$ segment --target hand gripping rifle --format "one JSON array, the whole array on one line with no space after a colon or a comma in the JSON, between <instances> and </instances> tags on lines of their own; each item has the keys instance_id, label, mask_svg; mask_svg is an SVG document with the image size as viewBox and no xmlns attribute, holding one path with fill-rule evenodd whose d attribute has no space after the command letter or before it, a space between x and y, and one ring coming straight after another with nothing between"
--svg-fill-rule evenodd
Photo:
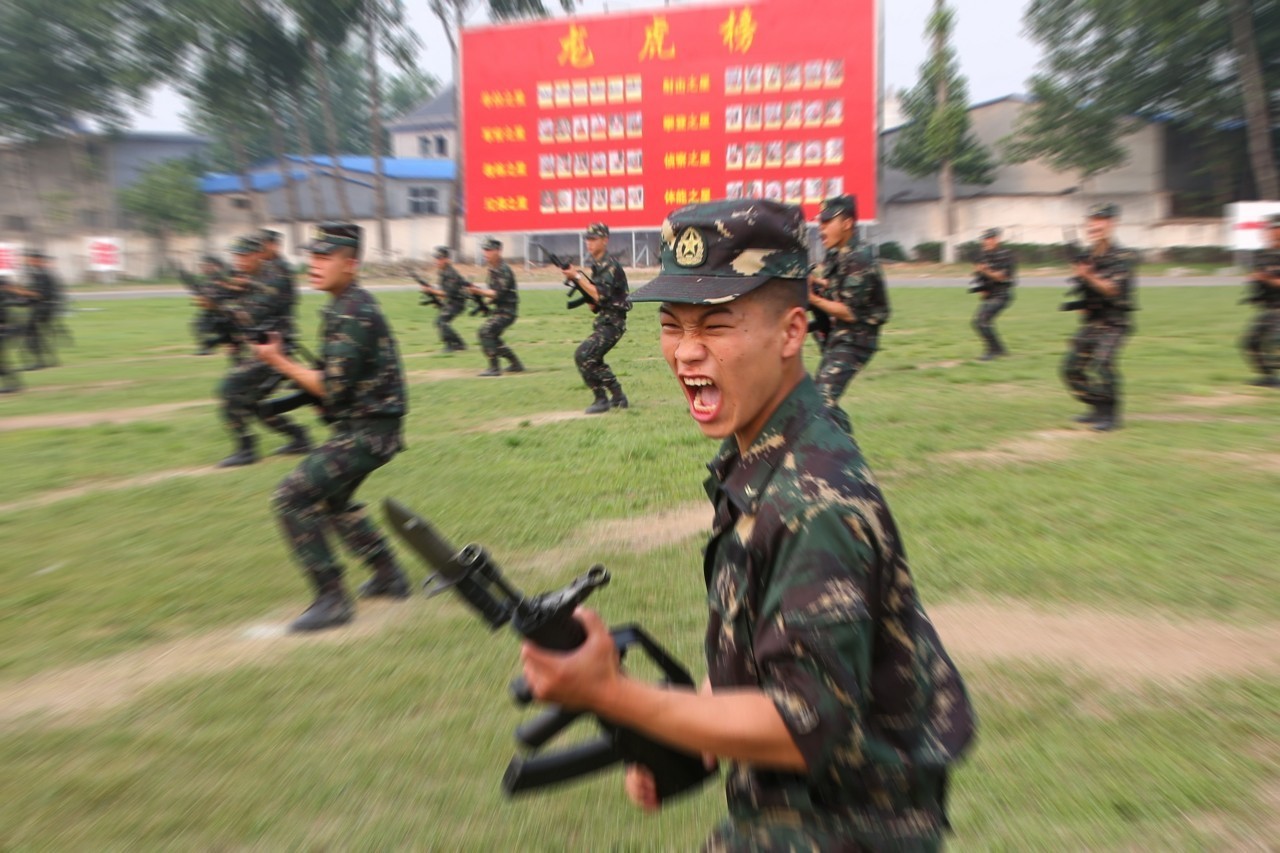
<instances>
[{"instance_id":1,"label":"hand gripping rifle","mask_svg":"<svg viewBox=\"0 0 1280 853\"><path fill-rule=\"evenodd\" d=\"M812 318L808 325L808 331L814 334L819 343L823 342L830 333L831 329L831 320L830 315L810 303L807 309L810 313ZM808 270L808 279L818 273L819 264L811 264ZM821 296L818 286L810 280L808 284L810 291L815 294Z\"/></svg>"},{"instance_id":2,"label":"hand gripping rifle","mask_svg":"<svg viewBox=\"0 0 1280 853\"><path fill-rule=\"evenodd\" d=\"M599 312L599 305L580 285L576 280L568 276L567 272L573 264L572 259L559 256L551 252L539 243L531 243L530 245L540 250L544 255L547 261L566 273L563 284L570 289L566 306L570 311L584 305L588 305L593 313ZM580 294L578 298L573 298L574 293Z\"/></svg>"},{"instance_id":3,"label":"hand gripping rifle","mask_svg":"<svg viewBox=\"0 0 1280 853\"><path fill-rule=\"evenodd\" d=\"M430 597L451 589L494 630L508 623L522 636L545 649L572 651L585 641L585 631L572 614L577 606L611 578L603 566L595 565L587 573L560 590L529 597L512 587L482 546L472 544L457 552L428 522L393 499L385 499L384 508L390 527L436 571L428 580ZM604 734L595 740L559 750L538 751L583 714L554 706L516 729L516 739L528 751L513 757L503 777L503 789L509 796L576 779L604 769L618 762L641 765L652 771L660 800L693 790L713 774L699 757L672 748L598 717L597 721ZM667 683L693 688L691 675L639 626L628 625L613 629L612 636L621 656L636 645L663 671ZM522 677L511 683L513 698L521 705L529 704L533 697Z\"/></svg>"},{"instance_id":4,"label":"hand gripping rifle","mask_svg":"<svg viewBox=\"0 0 1280 853\"><path fill-rule=\"evenodd\" d=\"M991 280L976 269L977 265L981 263L982 259L982 255L981 251L972 251L966 259L975 265L975 269L967 292L971 294L974 293L985 293L991 291L993 286Z\"/></svg>"},{"instance_id":5,"label":"hand gripping rifle","mask_svg":"<svg viewBox=\"0 0 1280 853\"><path fill-rule=\"evenodd\" d=\"M1078 277L1074 277L1070 279L1072 286L1064 296L1065 301L1059 307L1059 311L1076 311L1081 310L1092 311L1098 307L1103 300L1102 296ZM1077 242L1073 236L1068 236L1063 247L1067 262L1072 266L1091 263L1092 255L1088 249Z\"/></svg>"},{"instance_id":6,"label":"hand gripping rifle","mask_svg":"<svg viewBox=\"0 0 1280 853\"><path fill-rule=\"evenodd\" d=\"M425 289L420 291L419 306L434 306L438 309L443 309L444 306L440 299L433 293ZM422 288L427 288L431 286L427 281L414 272L409 272L408 276L412 279Z\"/></svg>"}]
</instances>

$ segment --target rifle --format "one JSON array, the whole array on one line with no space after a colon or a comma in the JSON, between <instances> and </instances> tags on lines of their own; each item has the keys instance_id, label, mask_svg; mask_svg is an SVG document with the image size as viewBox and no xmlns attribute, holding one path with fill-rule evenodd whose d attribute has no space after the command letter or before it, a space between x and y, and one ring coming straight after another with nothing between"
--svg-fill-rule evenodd
<instances>
[{"instance_id":1,"label":"rifle","mask_svg":"<svg viewBox=\"0 0 1280 853\"><path fill-rule=\"evenodd\" d=\"M457 552L428 522L389 497L383 504L389 525L436 573L427 579L429 597L451 589L494 630L510 622L515 631L543 648L567 652L583 644L586 635L572 612L595 590L609 583L609 573L599 564L561 590L528 597L510 585L484 549L474 543ZM603 737L565 749L538 754L538 750L583 714L554 707L517 728L515 737L529 752L513 757L501 783L508 796L586 776L620 762L643 765L653 773L660 801L693 790L712 775L699 757L665 746L640 734L597 717ZM664 672L665 682L693 688L689 673L637 625L614 628L611 634L621 656L636 645ZM532 701L531 693L521 677L510 685L515 701L524 706Z\"/></svg>"},{"instance_id":2,"label":"rifle","mask_svg":"<svg viewBox=\"0 0 1280 853\"><path fill-rule=\"evenodd\" d=\"M566 305L567 309L572 310L584 305L588 305L593 313L598 313L599 305L580 285L576 280L571 278L566 274L562 283L569 288ZM566 272L573 264L572 259L561 257L551 252L538 242L529 244L543 252L547 262ZM576 299L572 298L575 292L580 296Z\"/></svg>"},{"instance_id":3,"label":"rifle","mask_svg":"<svg viewBox=\"0 0 1280 853\"><path fill-rule=\"evenodd\" d=\"M439 309L443 309L444 305L436 295L427 290L421 290L419 305L424 306L432 305ZM420 287L425 288L430 287L429 283L423 279L417 274L411 271L408 274Z\"/></svg>"},{"instance_id":4,"label":"rifle","mask_svg":"<svg viewBox=\"0 0 1280 853\"><path fill-rule=\"evenodd\" d=\"M967 292L971 294L976 293L986 293L991 291L993 287L993 282L975 269ZM966 260L972 263L976 266L981 262L983 252L974 250L970 252Z\"/></svg>"},{"instance_id":5,"label":"rifle","mask_svg":"<svg viewBox=\"0 0 1280 853\"><path fill-rule=\"evenodd\" d=\"M207 352L223 344L234 344L237 322L234 317L222 304L224 297L216 293L214 288L201 282L199 278L180 266L178 270L179 278L185 287L195 296L209 301L213 307L201 309L212 318L212 325L207 334L198 340L203 352Z\"/></svg>"},{"instance_id":6,"label":"rifle","mask_svg":"<svg viewBox=\"0 0 1280 853\"><path fill-rule=\"evenodd\" d=\"M813 333L821 344L831 332L831 320L830 315L810 303L807 310L813 315L808 325L808 332ZM814 275L818 270L819 264L811 264L808 270L808 278ZM810 280L809 287L811 292L818 295L818 286Z\"/></svg>"},{"instance_id":7,"label":"rifle","mask_svg":"<svg viewBox=\"0 0 1280 853\"><path fill-rule=\"evenodd\" d=\"M257 405L258 416L264 419L284 414L308 405L314 406L324 413L324 401L290 380L293 391L271 399L261 399ZM276 390L286 379L283 374L273 373L260 386L260 394L265 398ZM293 347L317 370L323 370L323 364L300 343L294 343ZM262 339L257 343L265 343L267 339L266 332L262 332ZM329 422L328 416L323 416L324 421Z\"/></svg>"},{"instance_id":8,"label":"rifle","mask_svg":"<svg viewBox=\"0 0 1280 853\"><path fill-rule=\"evenodd\" d=\"M1074 276L1069 280L1072 285L1064 296L1065 301L1059 307L1059 311L1072 311L1083 310L1092 312L1101 307L1106 298L1085 283L1083 279ZM1064 243L1064 253L1068 263L1072 266L1079 264L1091 264L1092 254L1089 249L1080 245L1075 239L1073 235L1069 235Z\"/></svg>"}]
</instances>

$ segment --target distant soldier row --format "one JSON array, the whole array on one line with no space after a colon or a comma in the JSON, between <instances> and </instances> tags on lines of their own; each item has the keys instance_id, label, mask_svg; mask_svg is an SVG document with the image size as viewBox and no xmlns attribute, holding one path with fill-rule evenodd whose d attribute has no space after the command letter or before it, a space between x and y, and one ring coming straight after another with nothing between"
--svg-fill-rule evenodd
<instances>
[{"instance_id":1,"label":"distant soldier row","mask_svg":"<svg viewBox=\"0 0 1280 853\"><path fill-rule=\"evenodd\" d=\"M23 370L37 370L57 365L56 340L58 321L64 298L63 287L53 270L48 256L37 249L29 249L24 253L25 271L25 283L0 284L0 393L12 393L22 389L16 368L9 365L7 351L9 343L22 339L29 359ZM25 319L19 320L18 309L26 309Z\"/></svg>"}]
</instances>

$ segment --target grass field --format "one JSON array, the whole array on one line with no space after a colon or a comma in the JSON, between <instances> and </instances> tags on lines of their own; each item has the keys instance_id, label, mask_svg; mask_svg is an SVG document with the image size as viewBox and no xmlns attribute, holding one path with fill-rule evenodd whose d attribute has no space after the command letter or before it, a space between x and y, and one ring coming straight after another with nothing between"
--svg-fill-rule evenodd
<instances>
[{"instance_id":1,"label":"grass field","mask_svg":"<svg viewBox=\"0 0 1280 853\"><path fill-rule=\"evenodd\" d=\"M269 494L293 463L280 457L228 472L208 468L232 449L211 402L223 359L192 357L185 300L81 302L61 368L26 374L27 392L0 399L0 614L0 849L694 850L724 807L718 783L647 818L626 803L618 774L512 802L498 788L520 714L506 698L518 651L511 633L492 634L451 598L363 606L349 628L302 640L279 631L310 599L269 515ZM1251 389L1235 344L1246 319L1235 288L1148 288L1121 366L1128 387L1125 430L1098 437L1068 423L1078 411L1055 375L1074 318L1055 312L1058 291L1025 289L1000 324L1014 357L982 365L968 321L973 299L957 289L901 289L879 354L845 397L860 445L883 484L903 535L921 593L968 682L980 719L979 741L952 784L953 850L1271 849L1280 832L1280 592L1276 520L1280 515L1280 393ZM609 621L641 621L701 678L703 465L716 448L698 432L659 354L654 306L637 306L628 335L611 357L633 402L630 411L574 419L590 400L571 362L589 317L564 311L561 293L528 291L508 340L531 369L528 375L479 380L480 353L440 354L429 310L410 293L378 294L398 334L411 387L407 451L367 481L360 496L373 507L391 495L428 516L453 540L485 543L515 583L532 592L558 587L600 560L615 577L592 601ZM308 294L300 313L309 330L322 299ZM476 320L463 318L459 329L472 341Z\"/></svg>"}]
</instances>

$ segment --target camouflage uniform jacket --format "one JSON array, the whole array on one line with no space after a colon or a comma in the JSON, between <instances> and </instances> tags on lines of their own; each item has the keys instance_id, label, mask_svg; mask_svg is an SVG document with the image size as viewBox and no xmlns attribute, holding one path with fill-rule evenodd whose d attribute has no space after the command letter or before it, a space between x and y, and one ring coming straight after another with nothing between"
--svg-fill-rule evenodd
<instances>
[{"instance_id":1,"label":"camouflage uniform jacket","mask_svg":"<svg viewBox=\"0 0 1280 853\"><path fill-rule=\"evenodd\" d=\"M992 251L984 251L980 257L980 263L997 272L1002 273L1008 276L1007 281L1000 281L983 276L984 281L991 287L988 292L994 296L1000 296L1004 294L1015 285L1016 269L1016 263L1011 251L1002 246Z\"/></svg>"},{"instance_id":2,"label":"camouflage uniform jacket","mask_svg":"<svg viewBox=\"0 0 1280 853\"><path fill-rule=\"evenodd\" d=\"M408 408L401 363L394 337L377 303L369 292L354 282L323 311L321 360L324 374L324 405L326 418L342 427L354 421L386 420L395 422L396 430Z\"/></svg>"},{"instance_id":3,"label":"camouflage uniform jacket","mask_svg":"<svg viewBox=\"0 0 1280 853\"><path fill-rule=\"evenodd\" d=\"M494 313L501 316L516 317L518 310L518 295L517 286L513 271L506 263L500 261L497 267L490 267L488 272L487 287L496 293L492 306Z\"/></svg>"},{"instance_id":4,"label":"camouflage uniform jacket","mask_svg":"<svg viewBox=\"0 0 1280 853\"><path fill-rule=\"evenodd\" d=\"M852 838L874 849L938 838L946 824L942 801L945 772L971 741L975 724L964 686L919 602L892 516L853 439L831 416L808 377L783 402L744 455L731 437L711 464L706 489L715 506L715 521L704 564L710 611L705 647L713 688L758 687L772 699L807 764L807 773L773 771L735 761L726 780L730 818L738 835L791 842L797 825L803 838L818 838L816 849L842 849ZM780 849L782 845L764 842L760 849Z\"/></svg>"},{"instance_id":5,"label":"camouflage uniform jacket","mask_svg":"<svg viewBox=\"0 0 1280 853\"><path fill-rule=\"evenodd\" d=\"M1255 256L1253 268L1255 272L1275 277L1280 275L1280 248L1260 250ZM1268 309L1280 308L1280 287L1257 283L1254 292L1259 298L1258 307Z\"/></svg>"},{"instance_id":6,"label":"camouflage uniform jacket","mask_svg":"<svg viewBox=\"0 0 1280 853\"><path fill-rule=\"evenodd\" d=\"M464 289L467 282L455 268L452 264L446 264L439 277L438 288L444 292L447 306L455 313L464 311L467 295Z\"/></svg>"},{"instance_id":7,"label":"camouflage uniform jacket","mask_svg":"<svg viewBox=\"0 0 1280 853\"><path fill-rule=\"evenodd\" d=\"M1085 284L1086 298L1089 304L1085 311L1085 322L1127 327L1131 324L1128 314L1136 309L1136 283L1134 273L1134 256L1132 252L1115 245L1111 245L1101 252L1096 251L1088 258L1096 275L1117 285L1120 290L1115 297L1109 297Z\"/></svg>"},{"instance_id":8,"label":"camouflage uniform jacket","mask_svg":"<svg viewBox=\"0 0 1280 853\"><path fill-rule=\"evenodd\" d=\"M823 349L840 344L851 344L859 348L877 350L880 328L889 320L890 312L884 280L883 271L867 251L852 242L826 253L821 276L829 282L818 290L818 296L845 304L853 314L855 320L849 323L832 318L832 328Z\"/></svg>"},{"instance_id":9,"label":"camouflage uniform jacket","mask_svg":"<svg viewBox=\"0 0 1280 853\"><path fill-rule=\"evenodd\" d=\"M597 288L599 295L598 304L599 310L595 318L595 326L609 324L625 330L627 314L632 307L629 297L629 286L625 272L617 260L606 255L602 261L591 260L590 278Z\"/></svg>"}]
</instances>

